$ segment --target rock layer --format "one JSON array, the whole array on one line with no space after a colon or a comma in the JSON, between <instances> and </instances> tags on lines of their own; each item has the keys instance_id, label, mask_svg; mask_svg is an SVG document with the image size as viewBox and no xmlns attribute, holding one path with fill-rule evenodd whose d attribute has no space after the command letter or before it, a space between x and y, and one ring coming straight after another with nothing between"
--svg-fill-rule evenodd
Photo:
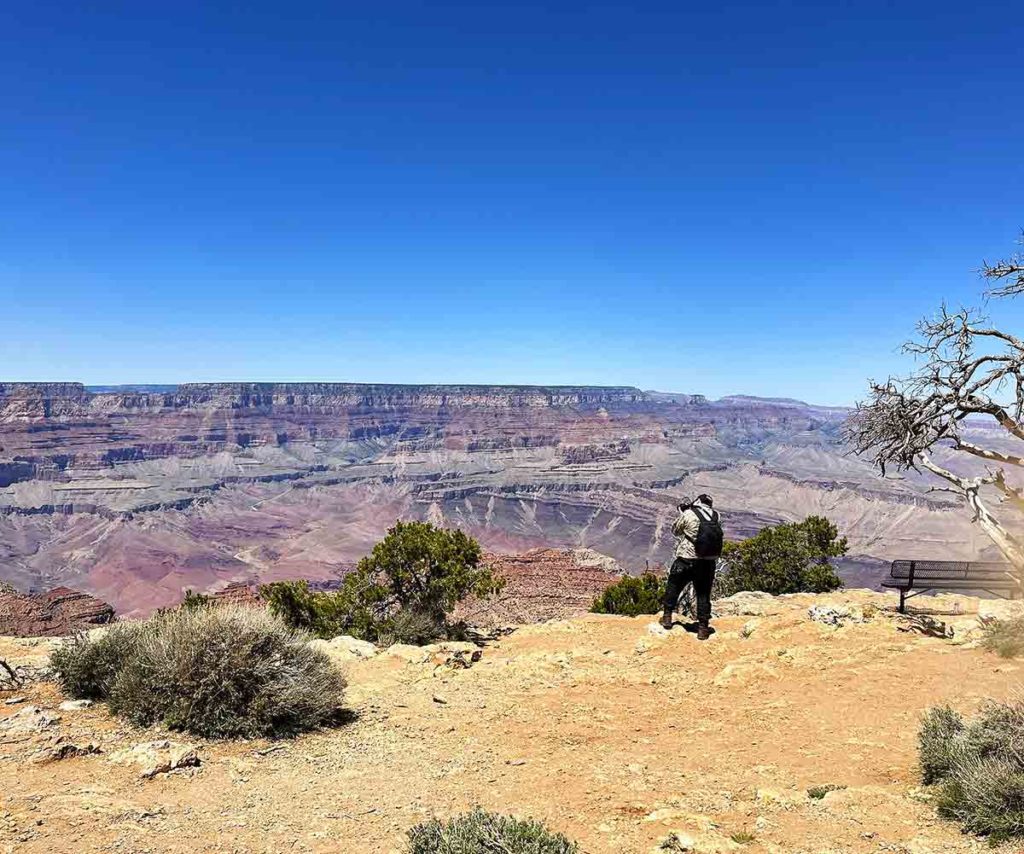
<instances>
[{"instance_id":1,"label":"rock layer","mask_svg":"<svg viewBox=\"0 0 1024 854\"><path fill-rule=\"evenodd\" d=\"M234 383L91 391L78 384L0 383L0 577L24 589L62 584L95 594L130 615L179 601L185 589L213 592L228 585L299 577L335 583L400 516L462 527L495 553L518 553L541 547L589 547L614 558L630 573L670 557L671 523L681 496L705 491L714 494L730 538L746 537L766 525L819 513L835 520L850 539L854 561L842 569L856 585L877 584L888 558L981 557L990 546L951 496L931 493L918 477L885 481L838 443L843 410L788 401L653 393L634 388Z\"/></svg>"},{"instance_id":2,"label":"rock layer","mask_svg":"<svg viewBox=\"0 0 1024 854\"><path fill-rule=\"evenodd\" d=\"M0 593L0 635L29 637L46 636L63 636L108 623L114 618L114 609L109 605L89 595L62 587L43 593L28 595L10 591Z\"/></svg>"}]
</instances>

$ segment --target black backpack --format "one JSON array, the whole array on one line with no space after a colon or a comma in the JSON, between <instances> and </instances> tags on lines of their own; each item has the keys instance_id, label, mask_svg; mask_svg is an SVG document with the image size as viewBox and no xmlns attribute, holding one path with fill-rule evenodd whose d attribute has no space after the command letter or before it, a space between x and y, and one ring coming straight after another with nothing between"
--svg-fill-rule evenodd
<instances>
[{"instance_id":1,"label":"black backpack","mask_svg":"<svg viewBox=\"0 0 1024 854\"><path fill-rule=\"evenodd\" d=\"M721 556L724 542L724 534L719 515L716 511L700 506L695 505L690 508L696 515L699 521L699 529L693 541L695 553L699 559L716 559Z\"/></svg>"}]
</instances>

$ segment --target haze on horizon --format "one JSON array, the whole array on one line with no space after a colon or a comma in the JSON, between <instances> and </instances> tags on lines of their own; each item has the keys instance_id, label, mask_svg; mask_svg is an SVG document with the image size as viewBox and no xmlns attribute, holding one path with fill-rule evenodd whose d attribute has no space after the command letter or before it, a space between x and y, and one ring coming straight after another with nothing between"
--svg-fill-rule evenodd
<instances>
[{"instance_id":1,"label":"haze on horizon","mask_svg":"<svg viewBox=\"0 0 1024 854\"><path fill-rule=\"evenodd\" d=\"M1021 228L1022 67L1015 3L866 2L827 9L812 2L706 4L647 2L632 7L386 3L363 8L327 3L274 4L259 0L242 10L208 4L90 8L68 3L25 4L7 11L0 67L0 315L0 377L13 380L75 380L91 385L231 380L616 385L721 396L747 394L847 405L862 396L867 380L905 368L897 346L939 303L976 304L982 287L973 270L1013 251ZM1024 320L1024 303L991 305L1007 329Z\"/></svg>"}]
</instances>

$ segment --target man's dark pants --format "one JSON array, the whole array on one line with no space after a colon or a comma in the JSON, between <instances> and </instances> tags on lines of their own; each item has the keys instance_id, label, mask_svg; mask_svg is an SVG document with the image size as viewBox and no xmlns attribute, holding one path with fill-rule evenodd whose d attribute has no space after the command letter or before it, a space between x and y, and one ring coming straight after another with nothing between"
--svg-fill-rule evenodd
<instances>
[{"instance_id":1,"label":"man's dark pants","mask_svg":"<svg viewBox=\"0 0 1024 854\"><path fill-rule=\"evenodd\" d=\"M707 626L711 617L711 594L716 568L716 559L690 559L676 558L671 567L667 582L664 606L667 611L674 611L680 595L688 583L693 583L696 602L697 622Z\"/></svg>"}]
</instances>

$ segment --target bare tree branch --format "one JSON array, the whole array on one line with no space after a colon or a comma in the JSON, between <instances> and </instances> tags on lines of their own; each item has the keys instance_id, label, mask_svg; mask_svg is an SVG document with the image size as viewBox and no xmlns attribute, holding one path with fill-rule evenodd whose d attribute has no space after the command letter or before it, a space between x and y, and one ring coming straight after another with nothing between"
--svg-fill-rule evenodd
<instances>
[{"instance_id":1,"label":"bare tree branch","mask_svg":"<svg viewBox=\"0 0 1024 854\"><path fill-rule=\"evenodd\" d=\"M983 277L998 282L1006 282L986 291L985 295L989 297L1000 297L1013 296L1024 293L1024 254L1018 254L1007 259L999 261L994 264L983 263L981 272ZM1024 245L1024 234L1020 241Z\"/></svg>"},{"instance_id":2,"label":"bare tree branch","mask_svg":"<svg viewBox=\"0 0 1024 854\"><path fill-rule=\"evenodd\" d=\"M1007 466L1024 467L1024 446L1018 454L989 447L977 442L977 418L990 417L1012 437L1024 441L1024 338L992 326L977 311L966 309L951 311L943 304L936 316L919 322L917 338L904 346L904 351L916 357L919 367L908 376L870 383L868 401L859 404L845 426L846 439L857 453L870 457L885 476L888 465L900 470L924 470L950 485L934 489L961 495L974 514L974 518L1011 562L1024 569L1024 545L998 522L984 502L981 490L993 487L1006 503L1024 510L1024 490L1008 484L1002 469L978 477L963 477L934 461L931 451L938 447ZM984 278L1005 283L990 293L997 296L1024 294L1024 254L983 267Z\"/></svg>"}]
</instances>

